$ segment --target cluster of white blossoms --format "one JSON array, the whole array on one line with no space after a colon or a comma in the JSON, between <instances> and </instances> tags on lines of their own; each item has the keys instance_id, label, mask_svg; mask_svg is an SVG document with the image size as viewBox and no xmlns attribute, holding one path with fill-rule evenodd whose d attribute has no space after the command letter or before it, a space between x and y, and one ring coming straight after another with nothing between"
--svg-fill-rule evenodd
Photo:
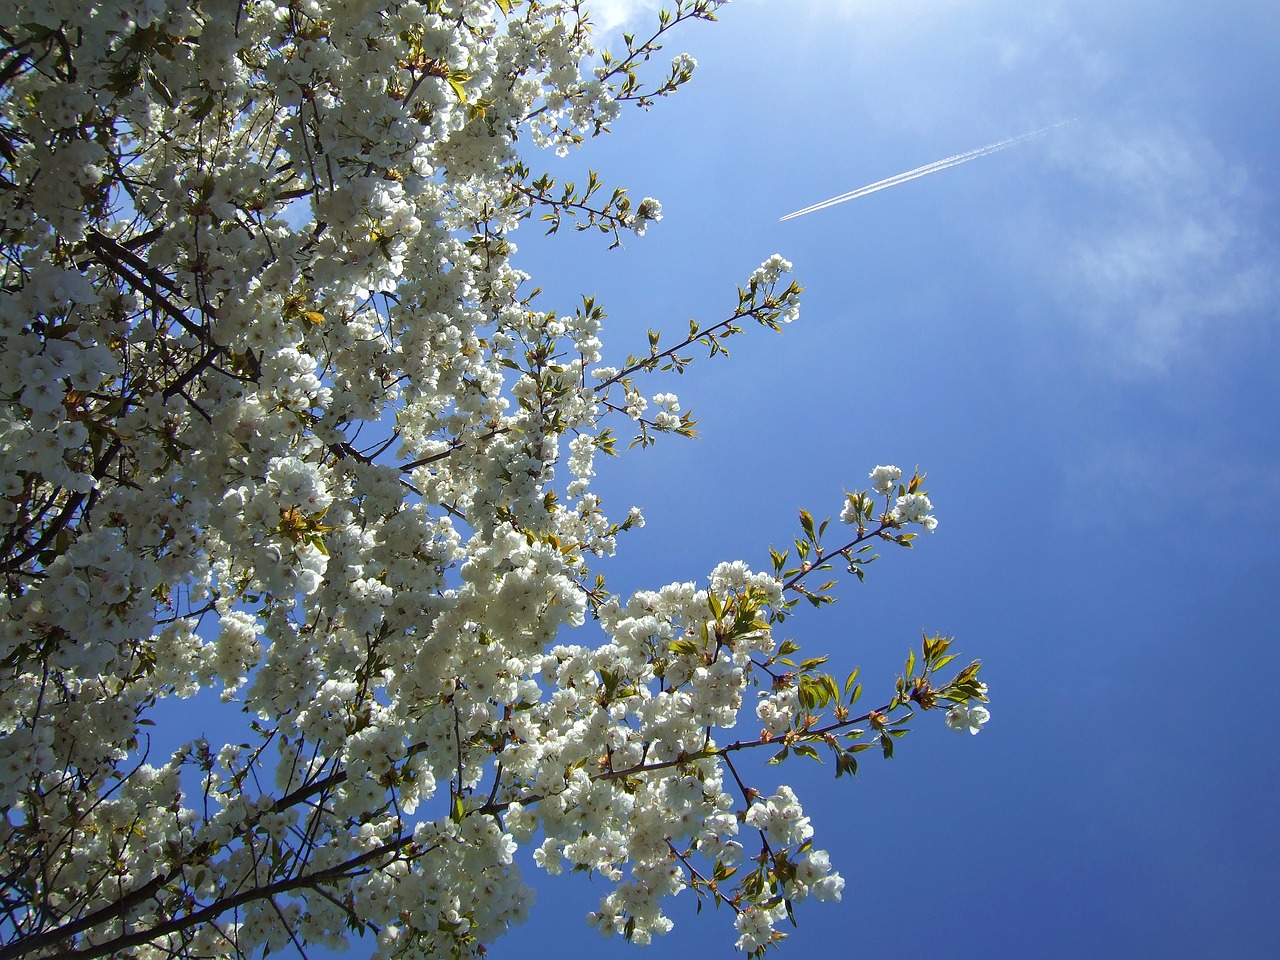
<instances>
[{"instance_id":1,"label":"cluster of white blossoms","mask_svg":"<svg viewBox=\"0 0 1280 960\"><path fill-rule=\"evenodd\" d=\"M792 792L746 789L732 763L738 750L767 747L891 750L901 717L945 699L949 724L981 725L975 664L946 686L930 686L946 642L927 641L923 672L909 667L892 702L858 717L773 630L804 591L805 571L758 573L739 562L719 565L708 580L616 597L591 566L644 520L637 507L615 522L592 489L597 453L614 454L614 425L647 444L653 433L693 433L674 393L644 391L644 377L754 320L773 329L797 316L800 290L777 255L751 273L729 318L666 350L657 340L605 365L603 311L589 299L571 313L536 309L511 234L530 217L634 236L662 218L658 201L560 185L527 169L542 147L561 152L607 130L626 103L645 105L689 80L695 63L682 55L650 84L644 67L676 24L713 17L720 0L679 0L651 39L609 58L595 53L586 13L576 0L25 0L0 6L0 873L4 878L3 957L212 957L340 945L359 931L386 957L470 957L526 917L532 897L514 859L522 845L545 871L593 870L612 884L590 922L639 942L670 929L663 903L684 890L730 904L745 951L772 946L790 902L838 899L843 885ZM934 528L931 504L914 479L879 519L860 514L859 537L902 541L904 524ZM158 703L202 695L238 704L245 728L217 731L196 704L150 727ZM902 472L878 466L872 490L889 497Z\"/></svg>"},{"instance_id":2,"label":"cluster of white blossoms","mask_svg":"<svg viewBox=\"0 0 1280 960\"><path fill-rule=\"evenodd\" d=\"M974 735L980 732L983 725L989 721L990 713L988 709L980 704L956 704L949 709L945 716L945 721L948 728L960 732L967 732Z\"/></svg>"},{"instance_id":3,"label":"cluster of white blossoms","mask_svg":"<svg viewBox=\"0 0 1280 960\"><path fill-rule=\"evenodd\" d=\"M903 472L896 465L881 465L874 468L869 475L871 482L871 492L884 496L890 505L884 513L886 519L897 525L918 524L929 533L937 529L937 520L931 513L933 505L926 493L915 491L916 487L898 488ZM840 517L843 523L857 523L865 511L866 502L860 498L847 498ZM895 490L900 494L894 497Z\"/></svg>"}]
</instances>

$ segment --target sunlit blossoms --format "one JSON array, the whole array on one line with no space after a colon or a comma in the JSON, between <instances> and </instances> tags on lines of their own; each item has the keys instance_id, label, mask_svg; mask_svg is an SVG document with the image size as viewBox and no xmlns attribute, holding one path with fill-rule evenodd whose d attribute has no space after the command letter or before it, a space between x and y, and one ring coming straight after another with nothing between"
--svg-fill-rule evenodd
<instances>
[{"instance_id":1,"label":"sunlit blossoms","mask_svg":"<svg viewBox=\"0 0 1280 960\"><path fill-rule=\"evenodd\" d=\"M948 728L960 732L966 732L975 735L981 731L982 726L990 720L990 713L987 708L979 704L968 705L958 704L949 709L945 716L945 721Z\"/></svg>"},{"instance_id":2,"label":"sunlit blossoms","mask_svg":"<svg viewBox=\"0 0 1280 960\"><path fill-rule=\"evenodd\" d=\"M101 0L28 0L0 7L0 868L0 957L232 957L340 946L359 935L384 957L472 957L528 915L533 896L518 863L549 874L588 870L606 883L591 925L641 943L670 930L670 898L694 896L728 908L740 948L754 954L778 943L793 903L840 900L844 881L790 787L749 783L736 758L758 749L778 759L832 756L837 774L854 774L863 749L888 755L917 713L945 707L948 726L975 732L987 718L976 661L954 672L950 638L929 635L868 708L856 672L839 681L780 628L799 602L830 603L836 567L862 577L879 544L904 545L936 524L922 474L876 466L869 490L848 493L836 530L801 510L799 536L764 569L725 561L701 579L618 596L595 568L645 522L638 506L606 504L593 486L600 458L696 431L668 377L756 325L775 331L798 316L800 289L781 255L751 267L720 318L662 336L610 330L601 304L543 304L519 262L514 234L525 220L633 240L662 219L662 206L602 180L563 185L539 169L689 81L695 62L683 54L661 67L654 55L680 23L713 19L719 0L679 0L651 31L610 54L597 49L581 4L538 0Z\"/></svg>"},{"instance_id":3,"label":"sunlit blossoms","mask_svg":"<svg viewBox=\"0 0 1280 960\"><path fill-rule=\"evenodd\" d=\"M909 494L898 497L891 515L897 520L904 523L917 523L922 525L927 531L932 532L937 527L937 520L929 513L934 507L926 494Z\"/></svg>"},{"instance_id":4,"label":"sunlit blossoms","mask_svg":"<svg viewBox=\"0 0 1280 960\"><path fill-rule=\"evenodd\" d=\"M885 495L890 493L902 477L902 471L899 467L892 465L879 465L874 468L869 475L871 482L871 488L875 493Z\"/></svg>"}]
</instances>

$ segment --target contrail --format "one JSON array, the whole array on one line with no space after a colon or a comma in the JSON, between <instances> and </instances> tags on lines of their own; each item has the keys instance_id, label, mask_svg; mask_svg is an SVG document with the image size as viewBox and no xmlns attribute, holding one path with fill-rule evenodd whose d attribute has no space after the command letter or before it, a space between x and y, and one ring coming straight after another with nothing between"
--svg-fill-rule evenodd
<instances>
[{"instance_id":1,"label":"contrail","mask_svg":"<svg viewBox=\"0 0 1280 960\"><path fill-rule=\"evenodd\" d=\"M779 218L784 221L854 199L989 155L1021 142L1040 136L1049 131L1072 121L1066 120L1035 131L951 156L885 179L799 210Z\"/></svg>"}]
</instances>

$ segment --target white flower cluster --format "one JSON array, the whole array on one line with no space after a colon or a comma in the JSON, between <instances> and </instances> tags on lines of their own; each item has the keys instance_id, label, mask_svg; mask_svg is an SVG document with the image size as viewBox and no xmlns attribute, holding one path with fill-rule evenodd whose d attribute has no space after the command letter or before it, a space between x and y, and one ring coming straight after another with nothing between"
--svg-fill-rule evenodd
<instances>
[{"instance_id":1,"label":"white flower cluster","mask_svg":"<svg viewBox=\"0 0 1280 960\"><path fill-rule=\"evenodd\" d=\"M526 916L532 896L512 858L527 843L542 870L594 870L615 884L590 919L601 930L642 942L671 928L662 902L692 885L698 870L737 867L758 834L785 867L736 901L740 947L764 946L787 900L838 899L842 884L789 789L762 800L737 789L715 736L736 726L746 703L771 735L791 730L800 709L794 685L749 695L777 648L770 627L783 604L782 581L734 562L717 566L709 580L612 597L589 565L644 519L637 508L614 524L591 489L597 450L611 450L611 416L665 432L687 428L676 395L640 391L646 360L603 366L600 314L534 312L510 234L545 198L525 165L526 143L562 151L608 128L656 46L599 67L578 3L481 0L22 1L0 7L6 54L0 98L0 571L0 873L24 901L7 900L1 930L18 950L207 956L344 944L354 928L375 936L383 956L472 956ZM160 701L205 693L242 706L248 730L225 730L226 746L195 735L151 755L146 726ZM791 264L774 255L751 276L743 310L767 322L796 316L798 286L766 303ZM663 212L647 197L605 225L640 233ZM892 508L904 523L932 524L928 499L909 493ZM712 0L692 0L661 28L714 11ZM590 616L603 631L592 645L568 641ZM694 61L679 57L668 86L688 80Z\"/></svg>"},{"instance_id":2,"label":"white flower cluster","mask_svg":"<svg viewBox=\"0 0 1280 960\"><path fill-rule=\"evenodd\" d=\"M780 255L774 254L752 273L750 280L751 289L776 285L782 276L791 272L793 264ZM793 322L799 315L799 290L785 294L783 299L781 317L784 322Z\"/></svg>"},{"instance_id":3,"label":"white flower cluster","mask_svg":"<svg viewBox=\"0 0 1280 960\"><path fill-rule=\"evenodd\" d=\"M893 518L900 523L917 523L923 526L926 531L933 532L937 526L937 519L929 513L934 507L926 494L907 494L897 498L892 511Z\"/></svg>"},{"instance_id":4,"label":"white flower cluster","mask_svg":"<svg viewBox=\"0 0 1280 960\"><path fill-rule=\"evenodd\" d=\"M878 465L870 472L871 488L875 493L882 495L890 495L901 479L903 470L894 465Z\"/></svg>"},{"instance_id":5,"label":"white flower cluster","mask_svg":"<svg viewBox=\"0 0 1280 960\"><path fill-rule=\"evenodd\" d=\"M666 431L673 430L680 425L680 406L678 396L672 393L659 393L653 397L652 402L659 409L653 418L655 429Z\"/></svg>"},{"instance_id":6,"label":"white flower cluster","mask_svg":"<svg viewBox=\"0 0 1280 960\"><path fill-rule=\"evenodd\" d=\"M988 709L980 704L956 704L950 708L945 716L945 721L948 728L960 732L967 732L974 735L980 732L982 727L990 720L990 713Z\"/></svg>"},{"instance_id":7,"label":"white flower cluster","mask_svg":"<svg viewBox=\"0 0 1280 960\"><path fill-rule=\"evenodd\" d=\"M894 525L918 524L930 533L937 529L937 518L931 514L933 504L925 493L905 492L895 498L894 494L903 475L903 471L895 465L879 465L870 472L871 491L884 497L893 504L886 512L887 519ZM858 522L866 503L860 496L847 496L839 518L846 524L853 524Z\"/></svg>"}]
</instances>

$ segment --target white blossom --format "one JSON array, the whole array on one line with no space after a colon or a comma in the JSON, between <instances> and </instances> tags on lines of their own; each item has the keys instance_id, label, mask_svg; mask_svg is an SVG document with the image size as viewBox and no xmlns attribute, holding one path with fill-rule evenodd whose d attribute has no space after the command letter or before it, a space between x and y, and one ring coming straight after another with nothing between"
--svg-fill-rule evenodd
<instances>
[{"instance_id":1,"label":"white blossom","mask_svg":"<svg viewBox=\"0 0 1280 960\"><path fill-rule=\"evenodd\" d=\"M879 465L874 468L869 475L872 482L871 489L878 494L890 494L901 478L903 473L899 467L892 465Z\"/></svg>"},{"instance_id":2,"label":"white blossom","mask_svg":"<svg viewBox=\"0 0 1280 960\"><path fill-rule=\"evenodd\" d=\"M949 708L945 716L945 721L948 728L960 732L967 732L975 736L990 719L990 712L986 707L979 704L968 705L964 704L957 704Z\"/></svg>"}]
</instances>

